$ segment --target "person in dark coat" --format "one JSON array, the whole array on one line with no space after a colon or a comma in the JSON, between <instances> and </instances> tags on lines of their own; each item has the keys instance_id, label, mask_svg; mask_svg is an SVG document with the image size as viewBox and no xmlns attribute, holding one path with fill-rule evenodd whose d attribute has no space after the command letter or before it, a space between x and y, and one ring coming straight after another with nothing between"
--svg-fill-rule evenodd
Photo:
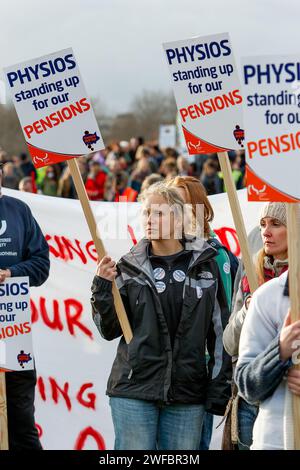
<instances>
[{"instance_id":1,"label":"person in dark coat","mask_svg":"<svg viewBox=\"0 0 300 470\"><path fill-rule=\"evenodd\" d=\"M2 177L2 166L0 163L0 241L1 245L0 256L0 283L4 282L6 278L28 276L31 286L40 286L47 280L50 268L49 253L49 248L38 224L34 218L28 206L23 202L15 198L3 195L1 191ZM42 450L35 424L34 415L34 403L36 379L36 370L18 372L6 372L6 381L9 450Z\"/></svg>"},{"instance_id":2,"label":"person in dark coat","mask_svg":"<svg viewBox=\"0 0 300 470\"><path fill-rule=\"evenodd\" d=\"M198 450L203 420L205 410L222 416L230 395L231 365L229 371L222 343L223 332L229 317L228 304L218 268L215 260L216 250L202 239L191 239L184 234L183 221L184 203L176 190L158 182L142 193L146 236L123 257L117 265L106 255L100 262L92 286L92 302L93 319L101 334L107 341L121 337L107 386L115 432L115 450L138 450ZM112 282L115 278L133 331L133 338L130 344L126 344L115 309L112 292ZM209 352L210 360L206 365L206 347Z\"/></svg>"}]
</instances>

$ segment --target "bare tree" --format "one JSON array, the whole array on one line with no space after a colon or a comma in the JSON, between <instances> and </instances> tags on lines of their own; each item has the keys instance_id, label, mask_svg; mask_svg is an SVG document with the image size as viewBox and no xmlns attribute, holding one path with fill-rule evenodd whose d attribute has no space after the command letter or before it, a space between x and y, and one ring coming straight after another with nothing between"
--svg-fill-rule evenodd
<instances>
[{"instance_id":1,"label":"bare tree","mask_svg":"<svg viewBox=\"0 0 300 470\"><path fill-rule=\"evenodd\" d=\"M120 114L114 117L111 122L110 135L110 140L128 140L132 137L138 135L139 127L138 122L135 115L131 112L127 113Z\"/></svg>"},{"instance_id":2,"label":"bare tree","mask_svg":"<svg viewBox=\"0 0 300 470\"><path fill-rule=\"evenodd\" d=\"M18 154L22 152L26 152L27 148L26 144L21 128L20 123L14 108L12 105L0 105L0 147L11 155L14 154Z\"/></svg>"},{"instance_id":3,"label":"bare tree","mask_svg":"<svg viewBox=\"0 0 300 470\"><path fill-rule=\"evenodd\" d=\"M176 122L176 106L173 94L159 91L147 91L145 90L139 95L135 97L132 103L131 110L137 121L138 125L137 134L145 136L148 139L157 139L159 126L161 124L170 124Z\"/></svg>"}]
</instances>

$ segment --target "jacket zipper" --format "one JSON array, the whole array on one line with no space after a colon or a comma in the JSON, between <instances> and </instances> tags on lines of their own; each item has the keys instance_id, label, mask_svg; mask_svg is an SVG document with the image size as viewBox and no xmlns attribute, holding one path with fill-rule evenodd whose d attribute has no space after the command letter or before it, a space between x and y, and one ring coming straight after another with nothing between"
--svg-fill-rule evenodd
<instances>
[{"instance_id":1,"label":"jacket zipper","mask_svg":"<svg viewBox=\"0 0 300 470\"><path fill-rule=\"evenodd\" d=\"M150 288L159 306L160 310L161 317L163 318L165 323L166 323L161 304L160 300L157 294L156 286L145 270L140 267L137 267L126 260L123 259L123 263L128 266L132 268L137 272L141 272L145 275L147 284ZM165 391L165 386L163 392L164 402L169 402L169 393L172 389L173 365L173 352L170 337L168 333L168 341L170 350L166 355L170 354L170 361L168 360L167 370L168 380L168 387ZM201 255L197 258L188 268L186 275L187 276L195 265L197 265L198 260ZM127 378L130 380L133 374L132 368ZM184 283L183 294L183 299L185 294L185 285ZM207 261L204 259L200 261ZM170 268L168 265L169 270L170 272ZM181 322L180 322L178 326L179 327ZM175 340L174 345L175 347ZM176 340L176 334L175 337Z\"/></svg>"},{"instance_id":2,"label":"jacket zipper","mask_svg":"<svg viewBox=\"0 0 300 470\"><path fill-rule=\"evenodd\" d=\"M159 307L159 312L161 317L165 323L166 328L167 327L160 300L157 293L156 287L151 278L149 277L147 272L140 267L138 268L127 261L123 260L123 263L132 268L136 271L141 272L145 275L146 279L146 283L151 289L151 291ZM173 355L170 337L168 333L168 345L170 350L167 354L167 357L169 353L171 356L170 360L168 359L167 369L167 373L169 377L168 384L168 388L166 391L164 385L163 398L163 402L168 402L168 394L171 387L172 371L173 359ZM133 371L129 373L129 379L132 377Z\"/></svg>"}]
</instances>

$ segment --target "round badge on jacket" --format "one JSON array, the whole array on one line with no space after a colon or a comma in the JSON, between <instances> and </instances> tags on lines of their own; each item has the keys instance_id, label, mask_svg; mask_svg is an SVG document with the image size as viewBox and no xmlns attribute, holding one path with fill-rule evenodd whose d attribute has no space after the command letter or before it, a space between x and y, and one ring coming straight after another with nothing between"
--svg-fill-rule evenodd
<instances>
[{"instance_id":1,"label":"round badge on jacket","mask_svg":"<svg viewBox=\"0 0 300 470\"><path fill-rule=\"evenodd\" d=\"M154 274L154 278L159 281L160 280L161 280L165 277L165 273L166 274L164 269L160 267L156 267L158 268L155 268L153 272Z\"/></svg>"},{"instance_id":2,"label":"round badge on jacket","mask_svg":"<svg viewBox=\"0 0 300 470\"><path fill-rule=\"evenodd\" d=\"M173 278L178 282L183 282L185 280L186 274L185 275L184 271L180 270L177 270L173 272Z\"/></svg>"},{"instance_id":3,"label":"round badge on jacket","mask_svg":"<svg viewBox=\"0 0 300 470\"><path fill-rule=\"evenodd\" d=\"M225 262L223 266L223 269L226 274L229 274L230 272L230 264L227 262Z\"/></svg>"},{"instance_id":4,"label":"round badge on jacket","mask_svg":"<svg viewBox=\"0 0 300 470\"><path fill-rule=\"evenodd\" d=\"M156 282L155 285L158 293L160 293L164 292L166 288L166 284L164 282L158 281L160 282Z\"/></svg>"}]
</instances>

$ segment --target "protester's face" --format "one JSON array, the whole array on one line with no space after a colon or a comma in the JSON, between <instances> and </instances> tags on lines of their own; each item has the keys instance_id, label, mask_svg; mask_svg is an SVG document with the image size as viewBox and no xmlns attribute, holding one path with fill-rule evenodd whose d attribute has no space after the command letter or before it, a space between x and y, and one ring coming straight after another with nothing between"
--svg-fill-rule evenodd
<instances>
[{"instance_id":1,"label":"protester's face","mask_svg":"<svg viewBox=\"0 0 300 470\"><path fill-rule=\"evenodd\" d=\"M211 176L215 174L216 173L216 169L213 163L210 162L206 162L206 164L204 164L204 172L209 176Z\"/></svg>"},{"instance_id":2,"label":"protester's face","mask_svg":"<svg viewBox=\"0 0 300 470\"><path fill-rule=\"evenodd\" d=\"M100 166L97 164L93 164L92 166L91 164L90 170L92 174L92 175L96 176L99 172L100 170Z\"/></svg>"},{"instance_id":3,"label":"protester's face","mask_svg":"<svg viewBox=\"0 0 300 470\"><path fill-rule=\"evenodd\" d=\"M125 158L123 156L119 161L121 169L124 170L126 170L128 165L127 166L127 162Z\"/></svg>"},{"instance_id":4,"label":"protester's face","mask_svg":"<svg viewBox=\"0 0 300 470\"><path fill-rule=\"evenodd\" d=\"M22 191L25 192L32 193L33 191L32 183L29 181L27 181L23 186Z\"/></svg>"},{"instance_id":5,"label":"protester's face","mask_svg":"<svg viewBox=\"0 0 300 470\"><path fill-rule=\"evenodd\" d=\"M47 169L46 174L49 179L55 179L55 175L54 168L51 166L50 165Z\"/></svg>"},{"instance_id":6,"label":"protester's face","mask_svg":"<svg viewBox=\"0 0 300 470\"><path fill-rule=\"evenodd\" d=\"M78 159L78 164L81 174L85 173L87 168L86 165L86 160L84 160Z\"/></svg>"},{"instance_id":7,"label":"protester's face","mask_svg":"<svg viewBox=\"0 0 300 470\"><path fill-rule=\"evenodd\" d=\"M269 217L265 217L260 223L262 240L266 254L274 257L284 259L287 253L287 228L277 219Z\"/></svg>"},{"instance_id":8,"label":"protester's face","mask_svg":"<svg viewBox=\"0 0 300 470\"><path fill-rule=\"evenodd\" d=\"M143 216L144 218L144 225L146 236L149 240L162 240L171 239L178 238L177 234L181 224L179 218L161 195L151 195L144 204Z\"/></svg>"},{"instance_id":9,"label":"protester's face","mask_svg":"<svg viewBox=\"0 0 300 470\"><path fill-rule=\"evenodd\" d=\"M136 150L137 146L138 146L138 142L136 138L131 138L130 141L130 147L132 150Z\"/></svg>"},{"instance_id":10,"label":"protester's face","mask_svg":"<svg viewBox=\"0 0 300 470\"><path fill-rule=\"evenodd\" d=\"M14 165L9 163L7 163L4 168L4 174L7 176L13 176L14 174Z\"/></svg>"},{"instance_id":11,"label":"protester's face","mask_svg":"<svg viewBox=\"0 0 300 470\"><path fill-rule=\"evenodd\" d=\"M145 172L149 171L149 163L146 157L144 157L139 161L138 166L139 171Z\"/></svg>"},{"instance_id":12,"label":"protester's face","mask_svg":"<svg viewBox=\"0 0 300 470\"><path fill-rule=\"evenodd\" d=\"M121 168L118 160L113 161L110 165L110 169L113 174L115 174L120 171L121 171Z\"/></svg>"}]
</instances>

